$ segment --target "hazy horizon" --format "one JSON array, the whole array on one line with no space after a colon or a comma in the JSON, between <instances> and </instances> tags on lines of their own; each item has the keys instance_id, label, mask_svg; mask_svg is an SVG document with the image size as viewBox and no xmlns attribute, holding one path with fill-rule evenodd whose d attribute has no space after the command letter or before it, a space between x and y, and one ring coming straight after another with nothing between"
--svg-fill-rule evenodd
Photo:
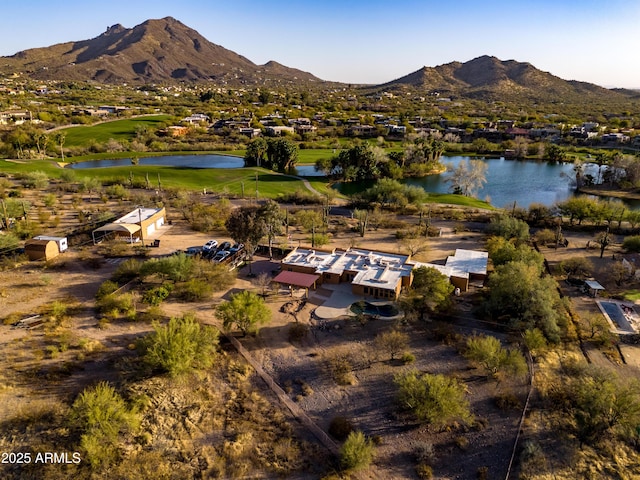
<instances>
[{"instance_id":1,"label":"hazy horizon","mask_svg":"<svg viewBox=\"0 0 640 480\"><path fill-rule=\"evenodd\" d=\"M640 64L631 58L629 52L639 41L640 3L633 0L551 2L544 0L535 3L499 0L482 4L468 0L452 3L412 0L390 3L377 0L348 2L332 0L309 4L287 0L274 0L268 3L251 0L232 2L188 0L178 3L165 0L128 2L117 0L104 4L90 4L74 0L57 3L35 0L2 6L5 26L0 55L9 56L23 50L97 37L110 26L118 23L130 28L147 20L171 16L197 31L210 41L246 57L258 65L270 60L309 72L324 80L358 84L382 84L409 74L424 66L433 67L455 61L465 62L483 55L529 63L537 68L564 79L593 83L608 88L640 88Z\"/></svg>"}]
</instances>

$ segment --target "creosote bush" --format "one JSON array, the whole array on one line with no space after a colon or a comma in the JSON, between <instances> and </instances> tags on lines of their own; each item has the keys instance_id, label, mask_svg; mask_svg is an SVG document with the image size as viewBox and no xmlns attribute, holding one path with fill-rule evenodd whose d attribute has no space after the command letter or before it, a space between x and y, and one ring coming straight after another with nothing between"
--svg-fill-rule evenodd
<instances>
[{"instance_id":1,"label":"creosote bush","mask_svg":"<svg viewBox=\"0 0 640 480\"><path fill-rule=\"evenodd\" d=\"M350 420L343 416L338 416L333 418L331 422L328 430L329 434L330 434L338 440L342 441L346 440L349 435L354 431L354 426Z\"/></svg>"},{"instance_id":2,"label":"creosote bush","mask_svg":"<svg viewBox=\"0 0 640 480\"><path fill-rule=\"evenodd\" d=\"M196 368L205 368L211 365L214 359L218 343L218 332L211 327L202 325L198 322L193 314L186 314L180 318L172 318L166 326L154 324L155 331L140 342L139 349L143 355L145 360L152 368L167 372L170 376L175 377Z\"/></svg>"},{"instance_id":3,"label":"creosote bush","mask_svg":"<svg viewBox=\"0 0 640 480\"><path fill-rule=\"evenodd\" d=\"M349 434L340 452L340 459L341 467L345 470L356 470L366 468L370 465L373 460L375 453L375 447L372 441L366 438L364 433L354 431Z\"/></svg>"}]
</instances>

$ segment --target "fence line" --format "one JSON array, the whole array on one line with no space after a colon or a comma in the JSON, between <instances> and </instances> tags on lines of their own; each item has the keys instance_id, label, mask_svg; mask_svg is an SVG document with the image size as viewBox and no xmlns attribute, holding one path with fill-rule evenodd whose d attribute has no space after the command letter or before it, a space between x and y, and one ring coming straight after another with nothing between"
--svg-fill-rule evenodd
<instances>
[{"instance_id":1,"label":"fence line","mask_svg":"<svg viewBox=\"0 0 640 480\"><path fill-rule=\"evenodd\" d=\"M527 350L527 357L529 369L529 389L518 427L518 429L506 475L505 480L509 480L520 438L524 422L530 401L531 396L534 389L533 387L534 379L534 365L531 353Z\"/></svg>"},{"instance_id":2,"label":"fence line","mask_svg":"<svg viewBox=\"0 0 640 480\"><path fill-rule=\"evenodd\" d=\"M254 359L251 355L241 344L238 340L231 335L227 335L223 334L252 367L275 394L282 403L289 409L296 419L312 433L320 442L324 446L334 455L339 455L339 448L337 444L304 412L300 406L293 402L286 393L273 379Z\"/></svg>"}]
</instances>

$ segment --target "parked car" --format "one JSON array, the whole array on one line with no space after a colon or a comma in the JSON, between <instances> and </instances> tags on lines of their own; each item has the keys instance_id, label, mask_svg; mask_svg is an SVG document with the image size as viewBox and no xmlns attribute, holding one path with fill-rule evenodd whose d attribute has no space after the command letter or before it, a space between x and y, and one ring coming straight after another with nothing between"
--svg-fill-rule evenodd
<instances>
[{"instance_id":1,"label":"parked car","mask_svg":"<svg viewBox=\"0 0 640 480\"><path fill-rule=\"evenodd\" d=\"M188 256L192 257L196 257L201 255L203 251L203 247L199 246L190 246L192 247L188 247L185 251L185 255Z\"/></svg>"},{"instance_id":2,"label":"parked car","mask_svg":"<svg viewBox=\"0 0 640 480\"><path fill-rule=\"evenodd\" d=\"M220 244L218 248L217 247L218 252L223 251L229 251L229 250L231 247L231 243L227 241L226 241L221 244Z\"/></svg>"},{"instance_id":3,"label":"parked car","mask_svg":"<svg viewBox=\"0 0 640 480\"><path fill-rule=\"evenodd\" d=\"M220 251L215 254L215 255L212 260L214 262L221 262L230 256L232 254L228 251Z\"/></svg>"},{"instance_id":4,"label":"parked car","mask_svg":"<svg viewBox=\"0 0 640 480\"><path fill-rule=\"evenodd\" d=\"M209 240L211 241L206 242L202 248L203 252L207 252L216 249L218 245L218 241L214 240Z\"/></svg>"},{"instance_id":5,"label":"parked car","mask_svg":"<svg viewBox=\"0 0 640 480\"><path fill-rule=\"evenodd\" d=\"M244 248L244 244L240 243L236 243L228 249L231 253L236 253L243 250Z\"/></svg>"}]
</instances>

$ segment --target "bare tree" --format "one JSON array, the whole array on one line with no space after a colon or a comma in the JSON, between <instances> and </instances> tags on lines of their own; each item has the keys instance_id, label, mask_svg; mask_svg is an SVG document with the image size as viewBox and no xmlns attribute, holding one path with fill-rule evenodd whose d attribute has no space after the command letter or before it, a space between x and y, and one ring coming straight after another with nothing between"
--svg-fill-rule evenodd
<instances>
[{"instance_id":1,"label":"bare tree","mask_svg":"<svg viewBox=\"0 0 640 480\"><path fill-rule=\"evenodd\" d=\"M486 182L486 172L488 167L486 163L480 160L461 161L457 167L448 169L449 173L449 177L445 181L450 184L454 193L461 194L467 196L473 196Z\"/></svg>"}]
</instances>

